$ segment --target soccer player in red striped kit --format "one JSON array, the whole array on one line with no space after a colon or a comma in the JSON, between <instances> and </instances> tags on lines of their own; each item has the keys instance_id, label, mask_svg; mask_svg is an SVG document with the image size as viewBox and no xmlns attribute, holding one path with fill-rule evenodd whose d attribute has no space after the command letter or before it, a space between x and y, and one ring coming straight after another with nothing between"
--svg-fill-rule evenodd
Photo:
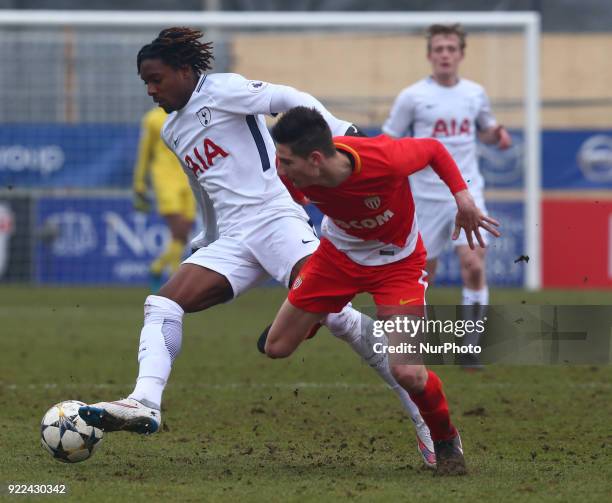
<instances>
[{"instance_id":1,"label":"soccer player in red striped kit","mask_svg":"<svg viewBox=\"0 0 612 503\"><path fill-rule=\"evenodd\" d=\"M480 246L484 246L480 227L498 237L497 221L483 214L475 204L457 166L444 146L435 139L392 139L386 136L372 138L332 137L329 127L319 112L311 108L297 107L285 113L272 129L272 135L277 144L277 169L296 200L308 199L326 215L321 227L325 236L298 276L268 333L264 351L270 358L288 357L305 338L312 327L328 313L337 312L358 293L367 292L373 296L380 317L388 318L405 313L407 306L425 306L426 275L425 271L426 252L418 230L408 176L428 166L433 168L454 195L458 210L453 238L457 238L463 227L470 247L474 247L474 235ZM460 436L450 418L447 402L438 376L421 363L396 363L391 364L392 374L417 405L431 432L437 459L437 474L442 475L460 475L466 472Z\"/></svg>"}]
</instances>

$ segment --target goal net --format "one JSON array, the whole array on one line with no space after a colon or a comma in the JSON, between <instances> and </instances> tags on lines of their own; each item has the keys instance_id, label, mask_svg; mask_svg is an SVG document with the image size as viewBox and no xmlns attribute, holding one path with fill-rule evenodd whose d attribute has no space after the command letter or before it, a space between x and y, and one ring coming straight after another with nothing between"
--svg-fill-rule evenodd
<instances>
[{"instance_id":1,"label":"goal net","mask_svg":"<svg viewBox=\"0 0 612 503\"><path fill-rule=\"evenodd\" d=\"M146 280L149 262L161 251L169 235L159 215L134 213L130 199L141 117L153 104L136 72L136 52L166 26L192 26L204 29L206 38L214 42L214 72L237 72L249 78L290 85L317 96L336 116L356 123L370 134L378 134L396 95L403 88L429 74L423 31L431 23L462 23L468 32L468 44L460 75L485 85L497 119L511 131L516 144L507 152L480 146L481 165L487 184L487 203L491 214L501 220L504 236L492 244L488 258L489 279L493 285L540 287L539 218L540 191L538 89L539 18L533 13L254 13L5 11L0 11L0 92L3 105L0 109L0 281L73 284L140 284ZM458 265L449 249L440 262L439 282L452 284L460 282ZM520 255L529 256L529 262L514 263Z\"/></svg>"}]
</instances>

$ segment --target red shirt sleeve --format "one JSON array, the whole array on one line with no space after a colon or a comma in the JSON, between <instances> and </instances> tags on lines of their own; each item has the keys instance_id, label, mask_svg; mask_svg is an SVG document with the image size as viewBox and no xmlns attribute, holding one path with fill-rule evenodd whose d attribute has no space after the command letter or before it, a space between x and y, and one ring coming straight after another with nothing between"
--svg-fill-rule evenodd
<instances>
[{"instance_id":1,"label":"red shirt sleeve","mask_svg":"<svg viewBox=\"0 0 612 503\"><path fill-rule=\"evenodd\" d=\"M295 202L303 206L309 204L309 199L297 188L293 184L289 179L284 176L280 176L281 181L282 181L292 197Z\"/></svg>"},{"instance_id":2,"label":"red shirt sleeve","mask_svg":"<svg viewBox=\"0 0 612 503\"><path fill-rule=\"evenodd\" d=\"M395 141L392 158L393 165L398 167L404 176L408 176L429 166L433 169L449 188L453 194L463 190L467 189L467 185L462 176L460 171L452 157L442 143L435 139L429 138L403 138Z\"/></svg>"}]
</instances>

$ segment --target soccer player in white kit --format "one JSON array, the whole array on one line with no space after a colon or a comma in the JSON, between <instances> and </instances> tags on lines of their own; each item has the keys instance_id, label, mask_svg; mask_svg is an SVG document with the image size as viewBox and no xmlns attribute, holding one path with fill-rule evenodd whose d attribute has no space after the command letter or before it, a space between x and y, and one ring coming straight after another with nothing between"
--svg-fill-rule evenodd
<instances>
[{"instance_id":1,"label":"soccer player in white kit","mask_svg":"<svg viewBox=\"0 0 612 503\"><path fill-rule=\"evenodd\" d=\"M427 56L432 68L432 75L417 82L401 91L393 105L388 118L382 128L385 134L397 138L407 136L436 138L444 144L458 165L479 208L487 215L484 197L484 181L478 167L476 138L485 143L497 145L501 150L511 146L511 138L505 128L497 123L491 112L489 100L483 86L459 76L459 66L465 55L466 36L460 25L431 25L427 32ZM428 258L426 267L429 283L433 282L438 258L446 244L451 241L456 209L454 200L449 195L446 187L432 169L428 168L411 176L410 181L416 206L416 213ZM482 318L485 306L490 302L485 270L485 248L470 249L466 236L463 232L458 240L452 242L456 253L459 258L463 285L462 298L465 318ZM465 368L479 368L479 362L473 358L460 359Z\"/></svg>"},{"instance_id":2,"label":"soccer player in white kit","mask_svg":"<svg viewBox=\"0 0 612 503\"><path fill-rule=\"evenodd\" d=\"M183 316L185 312L196 312L230 300L271 277L288 287L319 243L304 210L294 202L276 173L274 145L263 116L279 113L298 105L314 107L321 111L335 134L343 134L355 129L350 123L336 119L314 97L286 86L248 80L238 74L207 74L212 57L211 44L199 42L202 32L187 28L170 28L162 31L154 41L141 49L137 57L138 71L154 101L169 114L161 133L163 139L181 162L203 214L204 230L192 243L197 249L161 289L158 295L150 295L145 302L145 319L140 339L138 380L129 398L81 407L79 413L86 422L108 431L124 430L140 433L154 433L161 425L160 405L163 391L169 377L172 363L181 349ZM327 316L325 323L334 335L348 343L395 391L415 422L419 451L428 467L436 465L429 431L414 404L390 373L388 360L377 355L362 339L362 315L348 305L339 313Z\"/></svg>"}]
</instances>

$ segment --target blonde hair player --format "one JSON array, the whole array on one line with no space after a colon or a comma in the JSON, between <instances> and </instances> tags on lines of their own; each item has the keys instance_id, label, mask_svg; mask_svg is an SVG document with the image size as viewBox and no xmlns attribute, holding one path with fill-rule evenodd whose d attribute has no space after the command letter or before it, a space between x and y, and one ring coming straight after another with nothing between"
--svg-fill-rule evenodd
<instances>
[{"instance_id":1,"label":"blonde hair player","mask_svg":"<svg viewBox=\"0 0 612 503\"><path fill-rule=\"evenodd\" d=\"M395 138L407 136L436 138L444 144L456 162L478 206L485 215L487 214L484 198L484 180L478 169L476 139L503 149L510 147L513 142L506 129L497 123L491 112L489 100L483 86L459 76L459 67L465 56L466 36L460 25L436 25L429 26L427 33L427 56L432 68L431 75L411 85L400 92L383 127L383 133ZM416 205L416 212L428 256L426 268L430 285L433 281L439 256L451 238L456 210L454 201L432 168L411 175L410 181ZM489 302L489 295L485 270L485 248L470 249L464 234L452 244L459 259L463 286L462 296L463 316L467 319L481 319ZM476 356L462 355L459 361L465 369L481 368ZM469 339L464 344L478 344L478 340Z\"/></svg>"}]
</instances>

